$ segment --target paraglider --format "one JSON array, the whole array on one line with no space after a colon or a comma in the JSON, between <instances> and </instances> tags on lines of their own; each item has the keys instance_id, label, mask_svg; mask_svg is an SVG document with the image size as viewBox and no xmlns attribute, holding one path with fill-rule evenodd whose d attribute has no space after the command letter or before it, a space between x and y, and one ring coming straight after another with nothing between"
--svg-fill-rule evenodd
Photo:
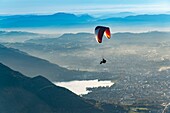
<instances>
[{"instance_id":1,"label":"paraglider","mask_svg":"<svg viewBox=\"0 0 170 113\"><path fill-rule=\"evenodd\" d=\"M95 32L96 40L98 43L102 43L103 36L104 34L106 38L110 39L111 37L111 35L109 27L102 26L98 26L95 28ZM106 63L106 59L105 61L104 57L100 63L101 64Z\"/></svg>"},{"instance_id":2,"label":"paraglider","mask_svg":"<svg viewBox=\"0 0 170 113\"><path fill-rule=\"evenodd\" d=\"M104 34L109 40L111 37L111 35L109 27L99 26L98 25L95 29L95 31L96 39L98 43L102 43L102 40Z\"/></svg>"},{"instance_id":3,"label":"paraglider","mask_svg":"<svg viewBox=\"0 0 170 113\"><path fill-rule=\"evenodd\" d=\"M103 58L101 62L100 63L100 64L105 63L106 63L106 60Z\"/></svg>"}]
</instances>

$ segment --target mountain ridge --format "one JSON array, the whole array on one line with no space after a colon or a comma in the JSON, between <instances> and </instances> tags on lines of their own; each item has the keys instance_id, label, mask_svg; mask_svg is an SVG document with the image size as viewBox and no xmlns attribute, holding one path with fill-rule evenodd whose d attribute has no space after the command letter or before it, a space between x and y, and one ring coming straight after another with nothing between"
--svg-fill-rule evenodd
<instances>
[{"instance_id":1,"label":"mountain ridge","mask_svg":"<svg viewBox=\"0 0 170 113\"><path fill-rule=\"evenodd\" d=\"M14 71L0 63L0 77L1 79L0 80L4 80L4 83L7 83L5 84L4 85L2 81L0 84L1 88L5 90L13 92L14 88L17 91L13 94L16 96L15 94L19 93L21 90L22 94L21 93L20 96L25 99L25 95L27 97L33 96L35 100L30 99L31 103L29 104L33 104L38 102L40 104L44 103L43 107L50 109L54 112L58 112L62 111L62 107L63 108L67 109L64 111L70 111L80 113L78 112L82 112L78 110L80 109L76 109L76 107L80 107L82 106L86 108L87 107L88 108L89 107L95 111L95 108L91 105L87 103L81 98L77 96L68 90L64 88L56 86L46 79L44 77L40 76L33 78L33 79L26 77L18 72ZM25 102L21 107L21 111L23 106L25 110L31 109L32 112L33 110L34 109L24 106L25 104L28 106L33 106L28 104L30 103ZM16 106L18 107L16 109L19 109L19 106L16 105L14 106L6 106L6 105L1 103L2 106L0 107L1 111L2 113L2 111L1 107L4 106L5 108L7 107L15 109L16 108L13 108ZM1 95L0 98L0 100L2 100L7 97L4 96L6 95ZM43 87L51 85L49 86L52 86L47 88L42 89ZM17 98L15 99L12 97L11 97L13 101L11 103L13 103L14 99L16 102ZM35 109L34 113L37 109L40 110L39 106L38 108L34 107ZM7 105L10 104L10 103L7 103ZM100 111L96 109L96 111ZM5 93L5 92L6 91L2 92ZM22 100L23 99L19 100L22 101ZM18 110L14 111L17 112L17 111ZM40 111L43 112L43 111L44 110ZM91 110L87 111L90 112L90 111ZM37 106L39 105L34 105Z\"/></svg>"},{"instance_id":2,"label":"mountain ridge","mask_svg":"<svg viewBox=\"0 0 170 113\"><path fill-rule=\"evenodd\" d=\"M60 13L56 13L51 15L21 15L5 16L3 19L1 16L0 24L0 28L17 28L42 27L67 27L65 26L70 27L80 26L78 27L87 26L93 26L99 24L110 24L108 25L115 24L123 24L121 23L128 24L134 24L139 26L139 23L148 24L161 25L162 21L159 20L162 20L169 25L170 17L170 15L168 14L146 14L134 15L122 17L109 17L104 19L96 18L93 17L87 14L80 15L76 15L71 13L67 13L61 12ZM166 25L165 23L164 25Z\"/></svg>"},{"instance_id":3,"label":"mountain ridge","mask_svg":"<svg viewBox=\"0 0 170 113\"><path fill-rule=\"evenodd\" d=\"M14 71L8 67L0 63L0 97L1 104L0 105L0 111L4 113L9 113L13 112L18 113L24 112L25 113L62 113L88 113L110 113L106 111L113 110L115 111L115 113L119 113L126 112L124 108L120 106L112 105L114 107L107 110L101 109L95 106L96 102L95 101L85 100L85 99L78 96L67 89L66 89L62 87L56 86L47 79L41 76L38 76L33 78L27 77L16 71ZM103 105L107 106L107 103Z\"/></svg>"}]
</instances>

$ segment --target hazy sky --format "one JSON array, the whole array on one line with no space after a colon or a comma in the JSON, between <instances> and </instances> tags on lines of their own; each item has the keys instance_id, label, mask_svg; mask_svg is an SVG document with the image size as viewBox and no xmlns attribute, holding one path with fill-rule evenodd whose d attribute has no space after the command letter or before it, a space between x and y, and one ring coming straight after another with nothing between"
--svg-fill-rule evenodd
<instances>
[{"instance_id":1,"label":"hazy sky","mask_svg":"<svg viewBox=\"0 0 170 113\"><path fill-rule=\"evenodd\" d=\"M92 14L103 13L108 13L113 12L111 13L122 12L129 12L150 13L156 13L169 12L170 10L170 0L0 0L0 14L24 14L28 13L35 14L46 14L60 12L64 12L83 13L88 13Z\"/></svg>"}]
</instances>

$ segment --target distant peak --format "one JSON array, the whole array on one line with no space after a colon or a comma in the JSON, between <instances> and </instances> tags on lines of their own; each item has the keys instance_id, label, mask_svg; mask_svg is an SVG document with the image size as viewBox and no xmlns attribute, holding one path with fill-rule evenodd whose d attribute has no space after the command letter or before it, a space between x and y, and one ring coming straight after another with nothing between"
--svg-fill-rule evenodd
<instances>
[{"instance_id":1,"label":"distant peak","mask_svg":"<svg viewBox=\"0 0 170 113\"><path fill-rule=\"evenodd\" d=\"M53 16L67 16L65 15L70 16L76 16L76 15L69 13L60 12L58 13L53 14Z\"/></svg>"},{"instance_id":2,"label":"distant peak","mask_svg":"<svg viewBox=\"0 0 170 113\"><path fill-rule=\"evenodd\" d=\"M89 18L93 18L91 15L87 14L83 14L78 16L81 16L79 17Z\"/></svg>"}]
</instances>

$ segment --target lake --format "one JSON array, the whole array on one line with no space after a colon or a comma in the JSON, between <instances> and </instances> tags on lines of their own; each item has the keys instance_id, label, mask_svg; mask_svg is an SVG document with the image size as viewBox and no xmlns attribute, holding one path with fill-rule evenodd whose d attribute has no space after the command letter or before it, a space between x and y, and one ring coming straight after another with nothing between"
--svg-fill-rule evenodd
<instances>
[{"instance_id":1,"label":"lake","mask_svg":"<svg viewBox=\"0 0 170 113\"><path fill-rule=\"evenodd\" d=\"M91 80L84 80L82 81L76 81L62 82L54 82L55 85L67 88L68 89L75 93L75 94L80 95L89 93L91 91L86 90L86 88L101 87L109 87L113 85L114 83L110 81L105 81Z\"/></svg>"}]
</instances>

